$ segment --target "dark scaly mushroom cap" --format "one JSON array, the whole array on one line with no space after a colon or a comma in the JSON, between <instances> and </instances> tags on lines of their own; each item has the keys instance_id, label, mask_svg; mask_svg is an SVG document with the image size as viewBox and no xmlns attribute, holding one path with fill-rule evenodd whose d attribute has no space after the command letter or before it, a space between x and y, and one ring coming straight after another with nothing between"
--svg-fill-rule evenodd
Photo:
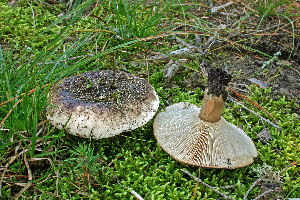
<instances>
[{"instance_id":1,"label":"dark scaly mushroom cap","mask_svg":"<svg viewBox=\"0 0 300 200\"><path fill-rule=\"evenodd\" d=\"M228 168L232 169L246 166L252 163L254 158L258 155L254 144L244 131L229 123L222 117L221 117L225 101L227 96L226 87L229 82L231 77L221 69L209 70L208 80L201 109L196 106L186 102L177 103L167 107L165 111L158 114L155 119L153 125L155 137L162 148L176 160L182 163L197 166L212 168Z\"/></svg>"},{"instance_id":2,"label":"dark scaly mushroom cap","mask_svg":"<svg viewBox=\"0 0 300 200\"><path fill-rule=\"evenodd\" d=\"M102 70L104 71L93 71L69 77L63 80L55 89L51 96L50 101L52 105L47 108L47 117L53 126L60 129L66 124L66 130L73 135L79 135L83 137L97 139L111 137L121 133L121 132L135 129L145 124L153 118L159 106L159 99L153 87L145 80L134 76L128 73L121 71Z\"/></svg>"}]
</instances>

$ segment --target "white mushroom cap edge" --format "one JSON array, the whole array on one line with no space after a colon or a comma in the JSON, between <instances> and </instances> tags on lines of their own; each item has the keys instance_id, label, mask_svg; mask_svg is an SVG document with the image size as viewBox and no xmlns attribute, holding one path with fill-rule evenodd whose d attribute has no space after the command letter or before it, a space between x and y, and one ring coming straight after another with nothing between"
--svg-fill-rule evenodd
<instances>
[{"instance_id":1,"label":"white mushroom cap edge","mask_svg":"<svg viewBox=\"0 0 300 200\"><path fill-rule=\"evenodd\" d=\"M130 80L124 80L122 84L117 84L113 81L114 86L118 87L123 84L123 87L132 90L128 93L119 95L120 103L116 103L112 106L99 101L99 102L88 102L83 103L72 94L61 87L65 83L77 76L75 76L64 79L51 95L50 102L53 106L48 106L46 115L52 125L59 129L65 128L70 134L87 138L99 139L111 137L119 134L125 131L133 130L142 126L152 119L159 107L159 99L153 87L145 80L124 72L118 71L105 70L99 71L87 72L79 76L88 76L90 75L95 76L96 80L91 79L92 81L93 87L98 87L97 83L99 74L103 73L104 79L112 73L115 76L125 76ZM138 84L131 88L127 86L136 81ZM143 92L145 93L145 97L143 96L140 100L140 96L135 97L134 94L144 95ZM128 95L131 99L127 100L123 100L120 98L128 98ZM100 93L97 97L102 98ZM148 91L140 91L144 89ZM108 83L110 81L107 77Z\"/></svg>"}]
</instances>

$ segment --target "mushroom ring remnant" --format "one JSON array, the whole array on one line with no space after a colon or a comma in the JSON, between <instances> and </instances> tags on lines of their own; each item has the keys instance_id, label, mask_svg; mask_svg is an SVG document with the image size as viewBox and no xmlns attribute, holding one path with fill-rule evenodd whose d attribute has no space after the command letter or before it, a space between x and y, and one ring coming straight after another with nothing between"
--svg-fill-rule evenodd
<instances>
[{"instance_id":1,"label":"mushroom ring remnant","mask_svg":"<svg viewBox=\"0 0 300 200\"><path fill-rule=\"evenodd\" d=\"M102 71L92 71L69 77L63 80L59 85L55 87L49 101L52 105L47 107L47 119L49 119L52 125L59 129L65 128L71 135L77 135L88 138L98 139L111 137L121 133L121 132L135 129L145 124L153 118L159 106L159 99L153 87L145 80L134 76L128 73L121 71L104 70Z\"/></svg>"},{"instance_id":2,"label":"mushroom ring remnant","mask_svg":"<svg viewBox=\"0 0 300 200\"><path fill-rule=\"evenodd\" d=\"M199 119L200 108L192 104L185 102L180 102L167 107L165 111L158 114L154 121L154 133L157 140L161 147L176 160L182 163L190 165L212 168L230 168L232 169L249 165L253 162L253 158L257 156L257 152L252 140L248 137L246 133L232 124L228 123L222 116L219 121L212 123Z\"/></svg>"}]
</instances>

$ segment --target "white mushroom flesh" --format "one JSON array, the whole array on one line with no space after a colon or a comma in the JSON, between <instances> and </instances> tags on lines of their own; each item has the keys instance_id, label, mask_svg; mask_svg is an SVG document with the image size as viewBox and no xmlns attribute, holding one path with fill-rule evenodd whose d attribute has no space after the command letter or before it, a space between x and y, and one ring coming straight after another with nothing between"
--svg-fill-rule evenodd
<instances>
[{"instance_id":1,"label":"white mushroom flesh","mask_svg":"<svg viewBox=\"0 0 300 200\"><path fill-rule=\"evenodd\" d=\"M199 118L200 108L187 102L181 102L167 107L165 111L158 114L154 121L154 133L157 140L161 147L176 160L182 163L190 165L212 168L230 168L232 169L249 165L253 162L253 158L257 156L257 151L254 144L248 135L243 131L232 124L228 123L223 117L217 122L212 123L203 121Z\"/></svg>"}]
</instances>

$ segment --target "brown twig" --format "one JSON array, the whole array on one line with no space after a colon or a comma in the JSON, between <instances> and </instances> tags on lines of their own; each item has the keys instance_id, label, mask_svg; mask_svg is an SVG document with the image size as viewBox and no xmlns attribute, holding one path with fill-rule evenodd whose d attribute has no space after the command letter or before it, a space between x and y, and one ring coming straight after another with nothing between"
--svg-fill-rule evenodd
<instances>
[{"instance_id":1,"label":"brown twig","mask_svg":"<svg viewBox=\"0 0 300 200\"><path fill-rule=\"evenodd\" d=\"M1 120L0 126L2 126L12 111L17 105L18 104L24 99L22 97L12 108L7 114L2 121Z\"/></svg>"},{"instance_id":2,"label":"brown twig","mask_svg":"<svg viewBox=\"0 0 300 200\"><path fill-rule=\"evenodd\" d=\"M199 171L197 183L194 191L193 198L195 198L197 193L198 186L199 182L198 179L199 181L200 177L201 166L199 166Z\"/></svg>"},{"instance_id":3,"label":"brown twig","mask_svg":"<svg viewBox=\"0 0 300 200\"><path fill-rule=\"evenodd\" d=\"M233 88L229 88L229 90L233 92L235 95L243 98L254 105L258 108L262 110L266 113L273 119L276 124L277 122L277 120L266 110L258 104L255 102L251 100L247 97L241 94L240 94L232 89Z\"/></svg>"},{"instance_id":4,"label":"brown twig","mask_svg":"<svg viewBox=\"0 0 300 200\"><path fill-rule=\"evenodd\" d=\"M33 89L29 91L27 92L29 93L23 93L20 95L6 101L0 104L0 106L6 105L4 104L11 102L9 101L13 101L13 100L18 98L27 94L27 96L35 92L38 88L34 88L36 89ZM43 88L49 85L50 84L46 84L41 87L42 88Z\"/></svg>"},{"instance_id":5,"label":"brown twig","mask_svg":"<svg viewBox=\"0 0 300 200\"><path fill-rule=\"evenodd\" d=\"M2 176L0 180L0 198L2 195L1 196L2 189L2 185L5 175L6 170L7 170L9 165L14 162L14 160L19 156L15 156L11 157L8 163L6 163L4 170L2 174Z\"/></svg>"},{"instance_id":6,"label":"brown twig","mask_svg":"<svg viewBox=\"0 0 300 200\"><path fill-rule=\"evenodd\" d=\"M263 120L276 128L280 130L281 130L281 127L266 119L261 116L255 112L250 109L246 107L242 104L239 102L237 102L231 98L229 98L229 100L239 105L242 105L242 109L243 108L250 112L258 117L262 120Z\"/></svg>"},{"instance_id":7,"label":"brown twig","mask_svg":"<svg viewBox=\"0 0 300 200\"><path fill-rule=\"evenodd\" d=\"M288 165L281 171L280 172L279 174L281 174L285 171L290 167L297 164L300 160L300 156L299 155L299 159L293 162L292 162Z\"/></svg>"},{"instance_id":8,"label":"brown twig","mask_svg":"<svg viewBox=\"0 0 300 200\"><path fill-rule=\"evenodd\" d=\"M12 111L24 98L19 99L18 101L7 114L2 121L1 120L0 126L2 126ZM10 102L13 101L13 100L25 95L26 95L26 93L22 93L22 94L18 96L8 100L0 104L0 106L6 105L5 104ZM36 88L31 90L27 93L27 96L33 93L38 89ZM41 87L43 88L49 85L50 84L46 84Z\"/></svg>"},{"instance_id":9,"label":"brown twig","mask_svg":"<svg viewBox=\"0 0 300 200\"><path fill-rule=\"evenodd\" d=\"M32 173L29 167L28 160L27 162L26 154L24 154L24 160L28 173L28 182L25 186L19 193L15 195L14 199L16 199L17 200L23 192L25 192L32 184Z\"/></svg>"}]
</instances>

